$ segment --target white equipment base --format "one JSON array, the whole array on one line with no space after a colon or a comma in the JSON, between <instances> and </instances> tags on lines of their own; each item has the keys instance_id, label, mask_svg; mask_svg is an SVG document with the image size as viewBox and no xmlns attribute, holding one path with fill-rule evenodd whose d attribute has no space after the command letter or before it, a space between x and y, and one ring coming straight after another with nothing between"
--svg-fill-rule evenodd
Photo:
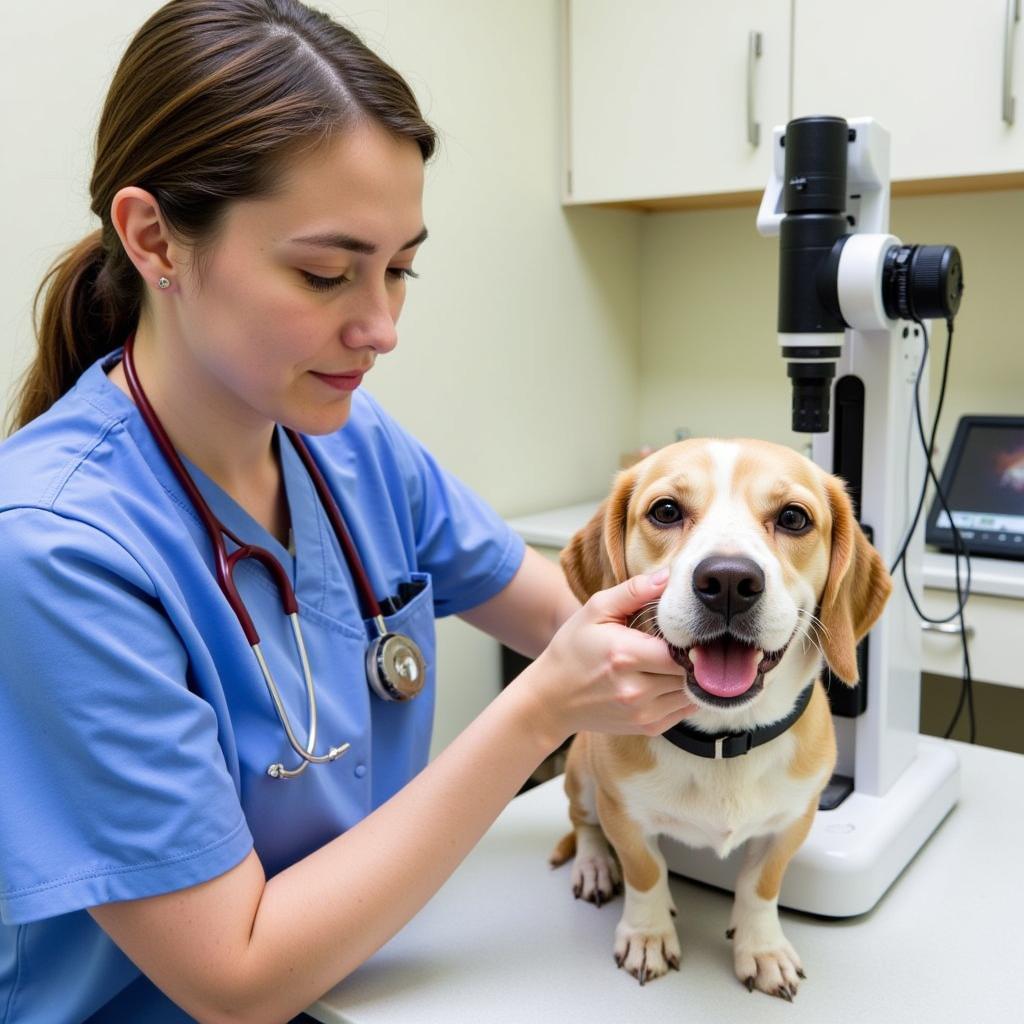
<instances>
[{"instance_id":1,"label":"white equipment base","mask_svg":"<svg viewBox=\"0 0 1024 1024\"><path fill-rule=\"evenodd\" d=\"M960 787L958 758L947 743L920 737L916 757L883 797L867 796L854 790L835 810L818 812L807 840L792 859L785 874L779 900L781 907L832 917L850 917L870 911L957 802ZM660 841L670 871L732 892L746 845L722 860L709 848L695 849L663 836Z\"/></svg>"}]
</instances>

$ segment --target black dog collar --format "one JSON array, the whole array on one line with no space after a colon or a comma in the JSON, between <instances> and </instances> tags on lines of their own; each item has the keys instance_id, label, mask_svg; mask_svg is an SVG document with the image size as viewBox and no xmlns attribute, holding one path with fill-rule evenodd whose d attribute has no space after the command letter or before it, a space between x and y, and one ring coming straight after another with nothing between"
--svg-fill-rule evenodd
<instances>
[{"instance_id":1,"label":"black dog collar","mask_svg":"<svg viewBox=\"0 0 1024 1024\"><path fill-rule=\"evenodd\" d=\"M714 759L731 758L744 755L754 748L769 742L789 729L801 716L810 702L814 686L813 681L801 692L791 713L785 718L771 725L744 732L728 732L715 735L700 731L681 722L661 735L679 748L702 757Z\"/></svg>"}]
</instances>

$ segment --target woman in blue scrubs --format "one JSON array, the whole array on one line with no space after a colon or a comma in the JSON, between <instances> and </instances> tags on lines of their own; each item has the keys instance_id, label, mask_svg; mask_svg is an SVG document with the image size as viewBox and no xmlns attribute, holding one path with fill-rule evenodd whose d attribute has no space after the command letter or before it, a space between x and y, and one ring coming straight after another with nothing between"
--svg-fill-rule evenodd
<instances>
[{"instance_id":1,"label":"woman in blue scrubs","mask_svg":"<svg viewBox=\"0 0 1024 1024\"><path fill-rule=\"evenodd\" d=\"M447 472L359 384L391 349L415 256L426 235L422 219L423 166L436 142L405 82L348 31L293 0L173 0L151 17L127 48L102 111L91 195L101 227L58 261L47 280L35 359L20 390L15 432L0 448L0 741L7 767L0 781L0 1022L288 1020L369 957L429 900L543 758L576 730L660 733L688 713L677 668L661 641L623 627L631 614L661 593L665 580L635 578L578 606L557 568L525 548L488 505ZM217 518L240 539L271 551L294 587L319 708L316 753L347 742L345 754L289 779L271 778L267 765L295 763L259 666L215 575L212 544L195 505L141 416L125 377L122 345L132 335L137 376L192 481ZM435 684L434 618L455 613L536 660L428 767ZM384 702L368 688L364 660L374 629L312 479L283 426L302 434L340 509L376 598L395 597L384 624L418 643L428 668L424 690L409 702ZM306 690L288 618L264 568L249 560L235 577L291 722L306 743Z\"/></svg>"}]
</instances>

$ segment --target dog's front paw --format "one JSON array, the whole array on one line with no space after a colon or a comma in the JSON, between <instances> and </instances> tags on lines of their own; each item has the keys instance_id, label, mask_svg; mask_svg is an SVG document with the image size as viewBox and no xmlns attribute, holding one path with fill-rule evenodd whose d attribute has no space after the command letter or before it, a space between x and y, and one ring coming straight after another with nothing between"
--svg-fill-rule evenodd
<instances>
[{"instance_id":1,"label":"dog's front paw","mask_svg":"<svg viewBox=\"0 0 1024 1024\"><path fill-rule=\"evenodd\" d=\"M648 981L666 974L669 968L679 970L681 951L678 937L674 928L670 926L664 930L631 928L623 919L616 928L614 960L620 968L624 967L643 985Z\"/></svg>"},{"instance_id":2,"label":"dog's front paw","mask_svg":"<svg viewBox=\"0 0 1024 1024\"><path fill-rule=\"evenodd\" d=\"M599 844L582 845L574 861L572 872L572 886L575 897L584 899L600 907L622 891L622 877L619 865L607 843Z\"/></svg>"},{"instance_id":3,"label":"dog's front paw","mask_svg":"<svg viewBox=\"0 0 1024 1024\"><path fill-rule=\"evenodd\" d=\"M777 942L770 948L742 941L737 933L734 954L734 966L737 977L752 992L755 988L767 994L779 997L791 1002L798 992L799 980L805 978L799 957L780 931Z\"/></svg>"}]
</instances>

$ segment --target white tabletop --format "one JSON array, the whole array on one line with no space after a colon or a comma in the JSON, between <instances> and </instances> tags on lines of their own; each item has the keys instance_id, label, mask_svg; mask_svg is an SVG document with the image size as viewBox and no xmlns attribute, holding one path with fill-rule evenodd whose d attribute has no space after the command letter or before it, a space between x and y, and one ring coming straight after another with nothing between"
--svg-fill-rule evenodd
<instances>
[{"instance_id":1,"label":"white tabletop","mask_svg":"<svg viewBox=\"0 0 1024 1024\"><path fill-rule=\"evenodd\" d=\"M613 932L622 911L622 897L600 909L571 897L569 864L551 871L546 859L556 840L568 830L567 804L558 778L513 800L472 853L423 911L394 939L309 1011L316 1019L337 1024L532 1024L762 1022L949 1024L1024 1020L1024 756L951 742L962 762L961 801L871 913L841 921L782 911L782 928L801 956L807 976L793 1005L744 987L733 974L731 945L726 936L732 895L675 877L671 881L683 954L680 969L643 986L615 966L612 955Z\"/></svg>"}]
</instances>

